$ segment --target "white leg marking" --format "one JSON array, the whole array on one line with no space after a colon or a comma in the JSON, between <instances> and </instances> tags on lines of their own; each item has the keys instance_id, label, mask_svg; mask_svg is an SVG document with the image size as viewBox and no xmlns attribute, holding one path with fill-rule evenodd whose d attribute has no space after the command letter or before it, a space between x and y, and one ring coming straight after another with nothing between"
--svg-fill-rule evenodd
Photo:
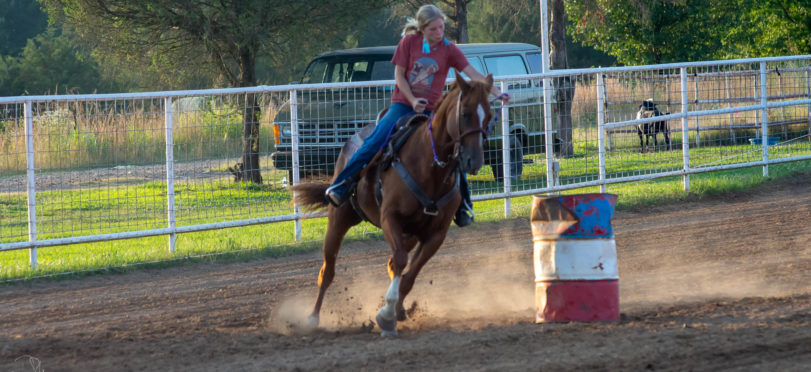
<instances>
[{"instance_id":1,"label":"white leg marking","mask_svg":"<svg viewBox=\"0 0 811 372\"><path fill-rule=\"evenodd\" d=\"M400 278L401 277L397 276L392 279L391 283L385 297L386 304L380 310L380 314L386 319L395 319L396 314L395 309L399 296L399 288Z\"/></svg>"}]
</instances>

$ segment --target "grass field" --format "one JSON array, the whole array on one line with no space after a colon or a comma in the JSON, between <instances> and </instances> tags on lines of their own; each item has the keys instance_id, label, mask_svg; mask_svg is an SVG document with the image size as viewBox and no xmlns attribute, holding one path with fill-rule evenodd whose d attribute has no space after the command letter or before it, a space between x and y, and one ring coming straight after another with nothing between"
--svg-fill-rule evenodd
<instances>
[{"instance_id":1,"label":"grass field","mask_svg":"<svg viewBox=\"0 0 811 372\"><path fill-rule=\"evenodd\" d=\"M255 257L286 255L319 248L325 227L325 218L302 220L302 242L295 242L293 222L286 222L183 234L178 235L175 253L169 253L166 236L42 248L37 249L38 270L30 269L28 250L0 252L0 280L13 280L70 273L83 274L101 271L124 271L136 268L174 265L189 261L249 259ZM48 191L37 194L38 205L55 207L38 209L39 239L70 236L72 223L82 227L76 235L89 235L165 227L166 213L165 184L157 181L113 188ZM263 186L248 186L222 181L198 184L178 184L178 226L217 221L258 217L244 211L246 205L258 206L253 212L263 216L290 214L289 192L274 183L274 177L281 178L284 172L275 172ZM619 194L618 209L635 208L653 204L675 202L691 195L699 196L743 190L773 179L811 170L811 160L770 166L770 178L763 178L761 167L692 175L690 192L683 191L681 176L607 186L607 192ZM645 154L631 153L610 153L607 160L609 176L651 173L681 168L681 153L677 151ZM25 194L0 194L0 236L19 237L4 242L24 240L27 235ZM561 160L561 178L572 183L596 178L596 157L572 157ZM518 190L544 187L546 167L540 157L527 164L521 182L513 188ZM504 215L504 200L475 202L478 222L500 220ZM495 192L501 187L485 167L479 175L471 177L471 185L476 192ZM381 237L377 228L364 223L351 230L348 239L376 239ZM527 216L531 207L531 197L512 198L511 216ZM717 158L718 148L691 149L691 159ZM754 152L754 160L760 157L757 146L736 146L723 149L733 155ZM599 187L570 190L564 193L599 192ZM804 143L791 154L808 153L808 144ZM71 205L69 212L57 206Z\"/></svg>"}]
</instances>

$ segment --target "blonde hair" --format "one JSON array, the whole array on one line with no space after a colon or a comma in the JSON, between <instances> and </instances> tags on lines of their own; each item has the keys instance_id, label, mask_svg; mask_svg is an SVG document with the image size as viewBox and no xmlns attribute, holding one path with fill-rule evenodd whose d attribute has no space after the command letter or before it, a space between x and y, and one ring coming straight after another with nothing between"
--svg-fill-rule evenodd
<instances>
[{"instance_id":1,"label":"blonde hair","mask_svg":"<svg viewBox=\"0 0 811 372\"><path fill-rule=\"evenodd\" d=\"M424 28L430 23L439 18L446 19L446 16L437 6L428 4L420 7L416 14L416 19L409 17L402 31L402 35L421 33Z\"/></svg>"}]
</instances>

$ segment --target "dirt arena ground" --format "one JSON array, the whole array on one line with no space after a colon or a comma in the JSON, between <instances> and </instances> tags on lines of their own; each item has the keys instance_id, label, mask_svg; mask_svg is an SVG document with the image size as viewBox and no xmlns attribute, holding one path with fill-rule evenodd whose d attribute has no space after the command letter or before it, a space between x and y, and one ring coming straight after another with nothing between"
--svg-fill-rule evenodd
<instances>
[{"instance_id":1,"label":"dirt arena ground","mask_svg":"<svg viewBox=\"0 0 811 372\"><path fill-rule=\"evenodd\" d=\"M295 326L304 319L315 296L319 253L241 263L190 264L168 269L0 286L0 371L244 371L511 370L739 370L808 371L811 364L811 173L747 192L616 214L614 222L619 259L622 318L618 323L535 324L531 234L526 217L495 223L479 223L470 228L452 230L445 245L423 272L406 304L413 307L412 318L399 325L399 338L382 338L372 322L388 284L385 268L388 249L382 241L346 244L338 261L338 275L326 298L320 330L304 333Z\"/></svg>"}]
</instances>

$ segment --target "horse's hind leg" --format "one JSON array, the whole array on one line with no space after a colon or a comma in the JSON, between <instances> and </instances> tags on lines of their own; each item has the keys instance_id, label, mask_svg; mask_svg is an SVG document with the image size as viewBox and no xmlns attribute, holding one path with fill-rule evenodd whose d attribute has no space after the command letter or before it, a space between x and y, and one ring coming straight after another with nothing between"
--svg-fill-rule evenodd
<instances>
[{"instance_id":1,"label":"horse's hind leg","mask_svg":"<svg viewBox=\"0 0 811 372\"><path fill-rule=\"evenodd\" d=\"M350 206L346 205L340 209L330 209L327 229L322 249L323 253L323 263L319 275L318 281L319 289L316 301L312 312L308 319L310 327L317 327L319 323L319 317L320 311L326 291L332 282L335 272L335 264L342 240L350 227L357 223L358 219L357 216L351 216L346 213L341 212Z\"/></svg>"}]
</instances>

